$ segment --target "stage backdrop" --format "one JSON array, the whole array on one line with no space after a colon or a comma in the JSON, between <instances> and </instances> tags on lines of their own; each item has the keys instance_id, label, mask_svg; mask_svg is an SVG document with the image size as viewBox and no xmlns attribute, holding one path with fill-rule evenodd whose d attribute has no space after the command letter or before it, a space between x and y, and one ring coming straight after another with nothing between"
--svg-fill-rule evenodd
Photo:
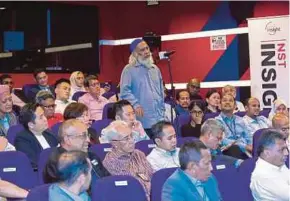
<instances>
[{"instance_id":1,"label":"stage backdrop","mask_svg":"<svg viewBox=\"0 0 290 201\"><path fill-rule=\"evenodd\" d=\"M289 37L289 16L275 16L277 17L254 18L248 19L249 35L250 70L251 76L251 95L260 99L261 108L271 108L274 100L279 97L283 99L288 103L289 99L289 49L288 45Z\"/></svg>"}]
</instances>

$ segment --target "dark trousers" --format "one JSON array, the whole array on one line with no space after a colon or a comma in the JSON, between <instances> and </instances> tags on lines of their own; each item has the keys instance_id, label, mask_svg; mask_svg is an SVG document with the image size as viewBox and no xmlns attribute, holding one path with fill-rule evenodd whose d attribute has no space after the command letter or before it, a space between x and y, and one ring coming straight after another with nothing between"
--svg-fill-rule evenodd
<instances>
[{"instance_id":1,"label":"dark trousers","mask_svg":"<svg viewBox=\"0 0 290 201\"><path fill-rule=\"evenodd\" d=\"M247 159L248 159L248 157L245 153L241 151L239 147L236 145L231 146L229 149L228 149L224 151L223 152L224 155L232 156L233 157L244 160Z\"/></svg>"}]
</instances>

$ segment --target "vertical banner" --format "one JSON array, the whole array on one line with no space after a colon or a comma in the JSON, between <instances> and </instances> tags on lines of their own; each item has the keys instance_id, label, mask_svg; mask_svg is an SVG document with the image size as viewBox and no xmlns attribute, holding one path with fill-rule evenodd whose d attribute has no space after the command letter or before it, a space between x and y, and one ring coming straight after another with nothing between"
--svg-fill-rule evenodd
<instances>
[{"instance_id":1,"label":"vertical banner","mask_svg":"<svg viewBox=\"0 0 290 201\"><path fill-rule=\"evenodd\" d=\"M271 108L275 99L281 98L289 104L289 49L288 45L289 37L289 16L273 16L269 17L248 19L249 37L250 68L251 78L251 95L259 99L260 100L261 108Z\"/></svg>"}]
</instances>

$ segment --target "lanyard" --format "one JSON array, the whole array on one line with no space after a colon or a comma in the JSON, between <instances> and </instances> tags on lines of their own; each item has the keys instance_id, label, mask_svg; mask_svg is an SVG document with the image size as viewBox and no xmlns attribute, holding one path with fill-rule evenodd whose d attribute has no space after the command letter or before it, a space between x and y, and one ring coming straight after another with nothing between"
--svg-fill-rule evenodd
<instances>
[{"instance_id":1,"label":"lanyard","mask_svg":"<svg viewBox=\"0 0 290 201\"><path fill-rule=\"evenodd\" d=\"M224 117L223 119L226 125L232 134L232 135L236 136L236 125L234 117L233 118L233 130L232 128L226 121L226 120Z\"/></svg>"}]
</instances>

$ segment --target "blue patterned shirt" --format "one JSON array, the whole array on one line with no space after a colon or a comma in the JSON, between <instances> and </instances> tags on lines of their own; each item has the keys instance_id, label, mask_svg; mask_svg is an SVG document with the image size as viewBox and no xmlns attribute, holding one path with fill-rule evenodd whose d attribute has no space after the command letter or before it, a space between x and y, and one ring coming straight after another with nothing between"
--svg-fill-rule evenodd
<instances>
[{"instance_id":1,"label":"blue patterned shirt","mask_svg":"<svg viewBox=\"0 0 290 201\"><path fill-rule=\"evenodd\" d=\"M221 122L223 126L225 131L224 132L225 135L222 141L222 146L226 146L236 141L235 145L238 145L241 150L241 151L246 152L246 146L248 145L252 145L252 137L249 133L243 120L243 118L236 115L234 115L230 118L225 115L224 115L222 111L219 116L215 117L215 118Z\"/></svg>"},{"instance_id":2,"label":"blue patterned shirt","mask_svg":"<svg viewBox=\"0 0 290 201\"><path fill-rule=\"evenodd\" d=\"M256 118L252 118L246 115L243 118L245 124L248 131L252 138L256 131L260 129L267 128L271 127L271 123L268 118L267 118L263 116L257 116Z\"/></svg>"}]
</instances>

